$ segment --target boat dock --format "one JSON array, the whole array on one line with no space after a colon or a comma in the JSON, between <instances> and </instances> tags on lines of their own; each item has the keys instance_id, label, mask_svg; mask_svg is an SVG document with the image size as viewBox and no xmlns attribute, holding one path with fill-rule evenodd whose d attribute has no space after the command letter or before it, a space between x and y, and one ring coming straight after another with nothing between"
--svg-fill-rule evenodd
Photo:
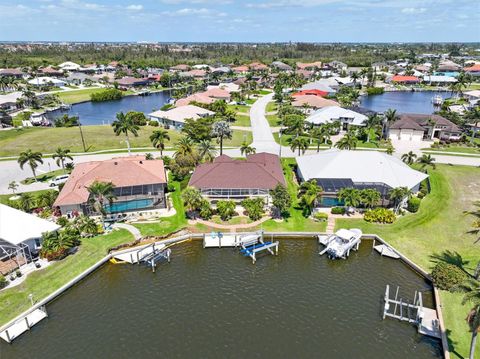
<instances>
[{"instance_id":1,"label":"boat dock","mask_svg":"<svg viewBox=\"0 0 480 359\"><path fill-rule=\"evenodd\" d=\"M142 263L146 264L151 267L154 273L156 268L158 261L163 260L170 262L171 253L171 249L164 244L153 243L142 248L114 255L111 261L112 263L116 263L123 262L134 264L138 263Z\"/></svg>"},{"instance_id":2,"label":"boat dock","mask_svg":"<svg viewBox=\"0 0 480 359\"><path fill-rule=\"evenodd\" d=\"M327 236L323 235L319 235L317 236L319 243L326 247L318 254L322 255L326 253L330 259L338 259L336 258L346 259L349 255L351 250L358 250L361 240L362 234L361 230L357 229L352 229L348 230L344 229L340 229L335 233Z\"/></svg>"},{"instance_id":3,"label":"boat dock","mask_svg":"<svg viewBox=\"0 0 480 359\"><path fill-rule=\"evenodd\" d=\"M238 247L242 245L242 243L248 242L250 240L257 239L261 237L263 238L263 233L259 232L242 234L225 234L221 232L213 232L209 234L204 234L203 239L203 248L211 248L234 247Z\"/></svg>"},{"instance_id":4,"label":"boat dock","mask_svg":"<svg viewBox=\"0 0 480 359\"><path fill-rule=\"evenodd\" d=\"M373 247L381 256L391 257L390 258L396 259L400 259L400 255L399 255L390 247L384 244L379 245Z\"/></svg>"},{"instance_id":5,"label":"boat dock","mask_svg":"<svg viewBox=\"0 0 480 359\"><path fill-rule=\"evenodd\" d=\"M415 292L413 303L406 301L399 297L399 287L397 287L394 299L390 298L390 286L387 284L384 299L383 319L389 317L417 325L419 333L437 338L441 338L441 332L438 317L436 310L424 307L423 304L422 295L420 291Z\"/></svg>"},{"instance_id":6,"label":"boat dock","mask_svg":"<svg viewBox=\"0 0 480 359\"><path fill-rule=\"evenodd\" d=\"M42 320L48 317L48 315L45 306L43 306L33 311L24 317L18 320L12 324L7 328L0 333L0 337L8 343L11 343L14 339L18 337L22 334L27 331L36 324Z\"/></svg>"}]
</instances>

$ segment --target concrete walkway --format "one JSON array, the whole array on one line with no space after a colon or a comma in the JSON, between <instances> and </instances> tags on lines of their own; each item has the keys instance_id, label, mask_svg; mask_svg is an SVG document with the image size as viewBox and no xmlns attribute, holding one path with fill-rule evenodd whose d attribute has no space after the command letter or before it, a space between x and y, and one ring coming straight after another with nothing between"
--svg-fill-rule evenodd
<instances>
[{"instance_id":1,"label":"concrete walkway","mask_svg":"<svg viewBox=\"0 0 480 359\"><path fill-rule=\"evenodd\" d=\"M198 223L214 228L228 230L231 232L235 232L239 229L246 229L253 228L270 219L270 217L266 216L259 220L251 223L243 224L228 225L220 224L217 223L204 220L198 218L194 220L190 220L188 224L193 224Z\"/></svg>"},{"instance_id":2,"label":"concrete walkway","mask_svg":"<svg viewBox=\"0 0 480 359\"><path fill-rule=\"evenodd\" d=\"M127 224L123 223L116 223L111 227L115 228L124 229L128 231L134 236L135 240L139 240L143 237L142 236L138 228L137 228L132 225Z\"/></svg>"}]
</instances>

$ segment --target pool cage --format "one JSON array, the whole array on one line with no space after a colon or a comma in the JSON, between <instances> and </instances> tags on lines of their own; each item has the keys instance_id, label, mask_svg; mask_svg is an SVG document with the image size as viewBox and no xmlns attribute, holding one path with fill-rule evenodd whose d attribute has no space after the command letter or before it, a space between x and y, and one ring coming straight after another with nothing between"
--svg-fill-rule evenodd
<instances>
[{"instance_id":1,"label":"pool cage","mask_svg":"<svg viewBox=\"0 0 480 359\"><path fill-rule=\"evenodd\" d=\"M201 188L201 194L208 197L212 198L225 199L241 199L249 197L260 196L264 197L269 195L269 190L267 189L254 188L250 189L242 188Z\"/></svg>"},{"instance_id":2,"label":"pool cage","mask_svg":"<svg viewBox=\"0 0 480 359\"><path fill-rule=\"evenodd\" d=\"M33 260L33 256L31 252L29 247L24 243L14 244L1 239L0 240L0 274L4 276L13 271L19 268L23 265L28 263Z\"/></svg>"}]
</instances>

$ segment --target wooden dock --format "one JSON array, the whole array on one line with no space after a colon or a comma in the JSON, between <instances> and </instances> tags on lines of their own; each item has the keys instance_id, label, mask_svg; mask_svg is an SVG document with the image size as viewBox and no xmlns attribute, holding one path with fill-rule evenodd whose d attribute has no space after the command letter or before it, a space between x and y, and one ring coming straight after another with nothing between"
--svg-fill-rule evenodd
<instances>
[{"instance_id":1,"label":"wooden dock","mask_svg":"<svg viewBox=\"0 0 480 359\"><path fill-rule=\"evenodd\" d=\"M18 337L22 334L27 331L36 324L42 320L48 317L48 315L45 307L40 307L12 324L7 328L0 333L0 337L8 343L11 343L14 339Z\"/></svg>"}]
</instances>

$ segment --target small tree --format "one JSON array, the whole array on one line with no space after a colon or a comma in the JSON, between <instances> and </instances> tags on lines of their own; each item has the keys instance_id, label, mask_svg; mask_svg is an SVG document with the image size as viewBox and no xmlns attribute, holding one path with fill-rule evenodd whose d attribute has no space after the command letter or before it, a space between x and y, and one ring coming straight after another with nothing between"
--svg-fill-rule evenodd
<instances>
[{"instance_id":1,"label":"small tree","mask_svg":"<svg viewBox=\"0 0 480 359\"><path fill-rule=\"evenodd\" d=\"M381 199L381 195L379 191L375 189L368 189L368 188L360 191L361 203L367 208L372 208L379 203L380 199Z\"/></svg>"},{"instance_id":2,"label":"small tree","mask_svg":"<svg viewBox=\"0 0 480 359\"><path fill-rule=\"evenodd\" d=\"M217 202L217 212L223 221L227 221L232 218L235 214L235 202L231 200L221 200Z\"/></svg>"},{"instance_id":3,"label":"small tree","mask_svg":"<svg viewBox=\"0 0 480 359\"><path fill-rule=\"evenodd\" d=\"M36 174L36 167L37 169L39 163L43 164L42 154L39 152L33 152L32 150L28 149L27 151L21 152L17 160L19 164L21 169L23 170L24 165L27 164L29 165L32 171L35 181L37 181Z\"/></svg>"},{"instance_id":4,"label":"small tree","mask_svg":"<svg viewBox=\"0 0 480 359\"><path fill-rule=\"evenodd\" d=\"M391 199L394 203L394 212L397 213L403 200L407 197L411 195L411 191L406 187L396 187L391 190L389 195L390 201Z\"/></svg>"},{"instance_id":5,"label":"small tree","mask_svg":"<svg viewBox=\"0 0 480 359\"><path fill-rule=\"evenodd\" d=\"M315 180L310 180L310 181L302 183L299 188L298 195L299 201L303 209L303 216L307 216L311 214L316 203L320 199L323 192L323 189L319 186Z\"/></svg>"},{"instance_id":6,"label":"small tree","mask_svg":"<svg viewBox=\"0 0 480 359\"><path fill-rule=\"evenodd\" d=\"M213 136L216 137L218 142L220 146L220 155L224 154L223 153L223 145L224 139L231 139L232 137L233 132L230 127L228 123L225 121L218 121L213 124L212 133Z\"/></svg>"},{"instance_id":7,"label":"small tree","mask_svg":"<svg viewBox=\"0 0 480 359\"><path fill-rule=\"evenodd\" d=\"M10 190L12 190L12 192L15 196L16 192L16 190L17 190L19 186L16 181L13 181L9 183L8 188Z\"/></svg>"},{"instance_id":8,"label":"small tree","mask_svg":"<svg viewBox=\"0 0 480 359\"><path fill-rule=\"evenodd\" d=\"M196 213L200 208L203 203L203 199L201 195L201 193L197 188L193 187L187 187L183 192L181 196L184 203L185 208L187 209L187 214L191 215L195 220L196 217Z\"/></svg>"},{"instance_id":9,"label":"small tree","mask_svg":"<svg viewBox=\"0 0 480 359\"><path fill-rule=\"evenodd\" d=\"M251 220L256 221L263 217L264 211L264 202L263 198L258 197L256 198L248 198L242 201L241 204L244 208L246 211L248 216Z\"/></svg>"},{"instance_id":10,"label":"small tree","mask_svg":"<svg viewBox=\"0 0 480 359\"><path fill-rule=\"evenodd\" d=\"M361 203L362 199L361 195L361 191L355 188L342 188L338 193L338 198L342 201L344 202L345 206L350 207L358 207Z\"/></svg>"},{"instance_id":11,"label":"small tree","mask_svg":"<svg viewBox=\"0 0 480 359\"><path fill-rule=\"evenodd\" d=\"M65 160L68 159L72 161L73 161L73 157L70 154L70 149L63 149L60 146L52 156L52 158L56 160L56 162L57 166L61 167L65 173Z\"/></svg>"},{"instance_id":12,"label":"small tree","mask_svg":"<svg viewBox=\"0 0 480 359\"><path fill-rule=\"evenodd\" d=\"M287 214L290 207L292 203L292 199L287 189L282 184L278 184L274 189L270 190L270 195L272 199L272 203L276 213L280 216L284 216Z\"/></svg>"}]
</instances>

